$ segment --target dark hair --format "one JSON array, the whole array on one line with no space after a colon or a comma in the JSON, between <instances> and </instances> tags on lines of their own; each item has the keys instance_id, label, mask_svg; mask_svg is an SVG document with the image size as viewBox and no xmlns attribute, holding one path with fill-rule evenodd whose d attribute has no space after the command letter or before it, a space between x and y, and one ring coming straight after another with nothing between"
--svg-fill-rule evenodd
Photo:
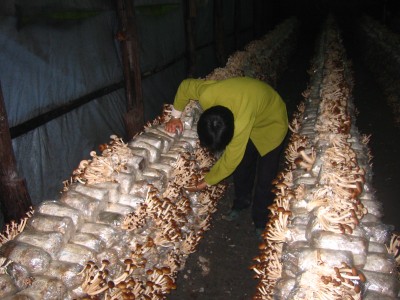
<instances>
[{"instance_id":1,"label":"dark hair","mask_svg":"<svg viewBox=\"0 0 400 300\"><path fill-rule=\"evenodd\" d=\"M227 108L223 106L214 106L204 111L201 115L198 122L197 126L197 130L201 146L206 148L213 152L218 152L224 150L231 140L233 136L234 130L234 120L233 113Z\"/></svg>"}]
</instances>

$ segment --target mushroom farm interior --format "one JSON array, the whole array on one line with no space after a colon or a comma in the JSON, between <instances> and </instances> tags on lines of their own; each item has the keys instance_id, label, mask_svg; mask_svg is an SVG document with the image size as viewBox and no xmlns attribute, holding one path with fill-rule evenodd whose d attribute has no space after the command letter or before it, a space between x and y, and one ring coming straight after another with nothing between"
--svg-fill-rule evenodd
<instances>
[{"instance_id":1,"label":"mushroom farm interior","mask_svg":"<svg viewBox=\"0 0 400 300\"><path fill-rule=\"evenodd\" d=\"M0 4L0 144L0 299L286 299L398 299L400 295L400 221L398 216L400 209L400 142L400 13L393 0L342 1L202 0L128 0L74 1L62 5L55 1L5 1ZM163 126L171 117L171 107L178 84L187 77L220 80L237 76L246 76L265 81L275 88L286 103L290 129L286 138L278 175L274 181L275 204L265 208L268 220L261 238L255 234L249 209L243 210L237 220L227 221L223 217L230 209L234 196L232 177L198 192L187 191L185 187L196 184L218 159L199 146L196 125L203 108L194 100L189 102L182 115L184 131L171 134Z\"/></svg>"}]
</instances>

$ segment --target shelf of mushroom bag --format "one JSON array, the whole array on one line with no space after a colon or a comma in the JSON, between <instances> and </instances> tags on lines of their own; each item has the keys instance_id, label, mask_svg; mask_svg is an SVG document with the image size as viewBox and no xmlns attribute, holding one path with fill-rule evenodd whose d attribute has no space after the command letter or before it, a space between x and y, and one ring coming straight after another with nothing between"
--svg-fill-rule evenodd
<instances>
[{"instance_id":1,"label":"shelf of mushroom bag","mask_svg":"<svg viewBox=\"0 0 400 300\"><path fill-rule=\"evenodd\" d=\"M291 138L285 153L286 167L275 180L276 196L274 204L270 207L270 217L263 235L264 242L260 246L260 255L255 258L255 263L252 267L259 281L255 299L287 299L308 298L329 299L341 294L341 298L358 299L376 299L386 297L397 297L398 285L395 258L399 259L399 238L391 235L394 227L381 223L382 205L375 197L371 185L371 154L367 145L370 137L360 135L354 125L354 109L351 97L351 92L353 83L338 30L333 19L326 22L320 41L320 46L312 67L311 88L304 93L305 101L299 105L291 124Z\"/></svg>"}]
</instances>

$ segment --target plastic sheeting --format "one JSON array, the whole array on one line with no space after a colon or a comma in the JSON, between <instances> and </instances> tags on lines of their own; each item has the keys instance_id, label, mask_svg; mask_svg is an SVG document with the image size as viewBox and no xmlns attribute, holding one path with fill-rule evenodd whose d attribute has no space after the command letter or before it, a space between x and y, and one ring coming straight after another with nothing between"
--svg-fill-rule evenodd
<instances>
[{"instance_id":1,"label":"plastic sheeting","mask_svg":"<svg viewBox=\"0 0 400 300\"><path fill-rule=\"evenodd\" d=\"M103 9L98 15L77 21L61 21L56 24L50 24L29 12L30 19L18 30L16 17L12 16L1 19L0 42L1 48L0 63L2 88L10 127L14 126L99 89L123 80L123 74L118 43L114 38L117 28L117 16L114 10ZM62 187L62 181L67 180L80 161L89 157L90 150L96 150L99 144L108 142L111 134L124 136L123 115L125 111L125 89L121 89L108 95L84 105L75 110L13 140L13 147L18 164L19 174L26 179L33 204L37 204L47 199L56 199ZM141 45L141 60L142 70L156 68L168 62L184 48L183 20L176 17L180 7L160 16L145 16L138 13L139 33ZM143 86L146 120L153 118L161 111L162 103L171 101L176 87L184 76L184 67L180 64L162 72L153 78L143 79ZM174 32L181 30L180 34L168 35L172 27ZM172 47L168 44L171 37L175 39ZM159 39L150 38L158 35ZM162 77L171 78L165 81Z\"/></svg>"},{"instance_id":2,"label":"plastic sheeting","mask_svg":"<svg viewBox=\"0 0 400 300\"><path fill-rule=\"evenodd\" d=\"M0 63L2 89L10 126L14 126L69 102L108 85L122 81L123 78L118 46L112 38L116 31L116 16L114 11L103 11L97 15L75 22L66 21L51 27L42 20L33 20L17 30L17 17L8 17L1 20L0 41L1 48ZM125 96L122 89L105 97L95 100L24 135L13 139L13 147L18 164L19 174L26 179L33 204L37 204L47 198L56 198L62 187L62 181L67 179L80 160L88 156L89 151L95 149L99 143L109 141L109 135L113 133L124 135L122 116L125 110Z\"/></svg>"},{"instance_id":3,"label":"plastic sheeting","mask_svg":"<svg viewBox=\"0 0 400 300\"><path fill-rule=\"evenodd\" d=\"M15 17L2 20L0 35L1 52L0 61L2 73L2 85L10 127L14 126L38 115L102 87L122 80L121 64L118 55L118 49L110 38L116 30L115 12L105 12L100 15L89 18L84 21L63 28L38 24L32 24L17 30Z\"/></svg>"},{"instance_id":4,"label":"plastic sheeting","mask_svg":"<svg viewBox=\"0 0 400 300\"><path fill-rule=\"evenodd\" d=\"M19 169L20 176L25 177L32 200L35 205L45 200L56 199L63 186L62 182L68 179L81 160L89 157L89 152L96 149L99 144L108 142L110 134L119 134L121 137L124 133L122 115L125 109L124 98L124 91L122 90L83 106L68 114L54 120L28 133L13 140L13 146Z\"/></svg>"}]
</instances>

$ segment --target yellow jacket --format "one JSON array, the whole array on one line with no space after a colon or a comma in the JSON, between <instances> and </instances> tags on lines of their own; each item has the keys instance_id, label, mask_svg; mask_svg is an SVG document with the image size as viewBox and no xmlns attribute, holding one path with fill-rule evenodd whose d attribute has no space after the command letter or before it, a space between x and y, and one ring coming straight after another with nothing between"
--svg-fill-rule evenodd
<instances>
[{"instance_id":1,"label":"yellow jacket","mask_svg":"<svg viewBox=\"0 0 400 300\"><path fill-rule=\"evenodd\" d=\"M284 139L288 129L288 121L286 108L285 104L277 92L271 87L265 83L259 80L247 77L237 77L219 81L198 79L187 79L182 82L179 87L176 94L173 105L177 111L183 111L189 100L198 100L201 107L205 110L216 105L220 105L228 108L233 113L234 119L234 134L232 139L219 159L214 165L205 177L205 182L211 185L215 184L232 174L242 159L244 155L247 143L250 137L261 156L263 156L278 146Z\"/></svg>"}]
</instances>

